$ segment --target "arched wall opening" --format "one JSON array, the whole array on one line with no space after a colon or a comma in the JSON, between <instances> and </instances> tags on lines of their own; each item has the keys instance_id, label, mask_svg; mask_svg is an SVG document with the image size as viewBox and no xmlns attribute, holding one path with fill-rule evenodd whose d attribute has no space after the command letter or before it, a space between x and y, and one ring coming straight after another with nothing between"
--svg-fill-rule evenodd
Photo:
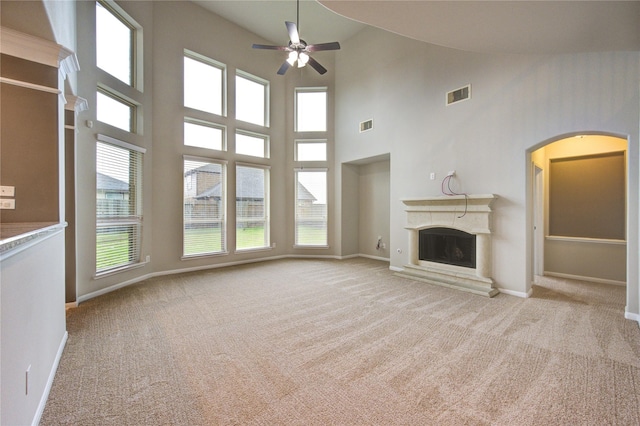
<instances>
[{"instance_id":1,"label":"arched wall opening","mask_svg":"<svg viewBox=\"0 0 640 426\"><path fill-rule=\"evenodd\" d=\"M543 142L527 151L528 195L527 199L528 249L528 272L529 294L536 276L551 276L624 286L627 284L627 263L629 259L627 248L628 234L627 191L629 186L628 169L628 140L620 135L586 132L561 135Z\"/></svg>"}]
</instances>

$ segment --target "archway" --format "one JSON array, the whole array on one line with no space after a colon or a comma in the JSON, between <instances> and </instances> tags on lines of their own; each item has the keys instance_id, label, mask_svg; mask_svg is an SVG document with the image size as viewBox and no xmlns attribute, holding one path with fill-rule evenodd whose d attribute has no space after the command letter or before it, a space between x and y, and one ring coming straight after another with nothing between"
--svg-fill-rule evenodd
<instances>
[{"instance_id":1,"label":"archway","mask_svg":"<svg viewBox=\"0 0 640 426\"><path fill-rule=\"evenodd\" d=\"M626 201L628 183L627 166L628 140L617 135L598 133L566 134L540 143L527 152L528 182L527 214L528 236L528 273L529 293L537 275L544 275L617 285L626 285L626 264L627 260L626 237L627 210Z\"/></svg>"}]
</instances>

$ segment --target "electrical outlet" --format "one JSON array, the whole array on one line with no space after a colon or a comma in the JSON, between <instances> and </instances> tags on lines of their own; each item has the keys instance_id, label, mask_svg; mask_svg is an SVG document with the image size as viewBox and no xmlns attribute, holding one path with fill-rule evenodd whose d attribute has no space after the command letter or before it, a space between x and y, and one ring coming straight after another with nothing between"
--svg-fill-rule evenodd
<instances>
[{"instance_id":1,"label":"electrical outlet","mask_svg":"<svg viewBox=\"0 0 640 426\"><path fill-rule=\"evenodd\" d=\"M15 199L0 199L0 209L15 209Z\"/></svg>"},{"instance_id":2,"label":"electrical outlet","mask_svg":"<svg viewBox=\"0 0 640 426\"><path fill-rule=\"evenodd\" d=\"M453 171L449 171L447 175L448 176L454 176L455 174L455 170L451 170Z\"/></svg>"},{"instance_id":3,"label":"electrical outlet","mask_svg":"<svg viewBox=\"0 0 640 426\"><path fill-rule=\"evenodd\" d=\"M146 259L146 261L148 264L151 260L151 256L149 255L147 255L145 261Z\"/></svg>"},{"instance_id":4,"label":"electrical outlet","mask_svg":"<svg viewBox=\"0 0 640 426\"><path fill-rule=\"evenodd\" d=\"M430 180L435 180L436 178L436 174L435 172L431 172L430 175Z\"/></svg>"},{"instance_id":5,"label":"electrical outlet","mask_svg":"<svg viewBox=\"0 0 640 426\"><path fill-rule=\"evenodd\" d=\"M0 196L7 197L11 197L15 196L15 187L13 186L0 186Z\"/></svg>"}]
</instances>

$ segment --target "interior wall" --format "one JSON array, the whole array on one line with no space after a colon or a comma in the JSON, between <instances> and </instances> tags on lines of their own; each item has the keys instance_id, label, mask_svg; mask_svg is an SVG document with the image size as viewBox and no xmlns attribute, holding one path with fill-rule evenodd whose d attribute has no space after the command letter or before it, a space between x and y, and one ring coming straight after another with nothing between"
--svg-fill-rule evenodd
<instances>
[{"instance_id":1,"label":"interior wall","mask_svg":"<svg viewBox=\"0 0 640 426\"><path fill-rule=\"evenodd\" d=\"M389 239L390 226L389 219L389 213L390 197L389 193L390 177L390 160L359 165L359 216L359 253L367 256L379 258L388 259L390 250ZM382 239L378 247L378 237Z\"/></svg>"},{"instance_id":2,"label":"interior wall","mask_svg":"<svg viewBox=\"0 0 640 426\"><path fill-rule=\"evenodd\" d=\"M493 277L497 287L514 294L526 296L532 281L530 218L527 212L530 179L527 152L541 142L565 134L600 130L629 136L629 189L628 218L638 218L638 119L640 102L638 96L639 52L613 52L555 55L500 55L468 53L417 42L373 28L368 28L345 42L337 57L336 162L346 162L390 152L392 173L390 188L391 205L390 220L391 267L401 269L407 262L408 233L404 228L406 221L401 199L440 195L442 179L449 170L455 170L454 189L458 192L498 195L493 210ZM638 270L628 262L629 296L628 312L638 313ZM471 83L472 99L445 106L445 93ZM629 253L636 253L638 238L638 220L629 227ZM372 118L376 122L373 130L358 134L357 122Z\"/></svg>"},{"instance_id":3,"label":"interior wall","mask_svg":"<svg viewBox=\"0 0 640 426\"><path fill-rule=\"evenodd\" d=\"M341 181L341 233L340 237L341 247L341 256L348 256L358 255L360 251L359 242L360 241L359 234L360 205L359 184L359 166L355 164L342 164L340 173Z\"/></svg>"}]
</instances>

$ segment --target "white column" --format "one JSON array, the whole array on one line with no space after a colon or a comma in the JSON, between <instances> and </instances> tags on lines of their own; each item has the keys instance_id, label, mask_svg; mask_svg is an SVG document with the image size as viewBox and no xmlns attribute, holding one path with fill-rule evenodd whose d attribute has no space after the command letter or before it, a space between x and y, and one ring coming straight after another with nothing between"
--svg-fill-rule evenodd
<instances>
[{"instance_id":1,"label":"white column","mask_svg":"<svg viewBox=\"0 0 640 426\"><path fill-rule=\"evenodd\" d=\"M485 278L491 278L492 273L491 256L491 238L490 234L476 234L476 275Z\"/></svg>"},{"instance_id":2,"label":"white column","mask_svg":"<svg viewBox=\"0 0 640 426\"><path fill-rule=\"evenodd\" d=\"M419 253L419 244L418 240L419 236L419 233L417 229L410 229L409 232L409 263L413 265L418 265Z\"/></svg>"}]
</instances>

